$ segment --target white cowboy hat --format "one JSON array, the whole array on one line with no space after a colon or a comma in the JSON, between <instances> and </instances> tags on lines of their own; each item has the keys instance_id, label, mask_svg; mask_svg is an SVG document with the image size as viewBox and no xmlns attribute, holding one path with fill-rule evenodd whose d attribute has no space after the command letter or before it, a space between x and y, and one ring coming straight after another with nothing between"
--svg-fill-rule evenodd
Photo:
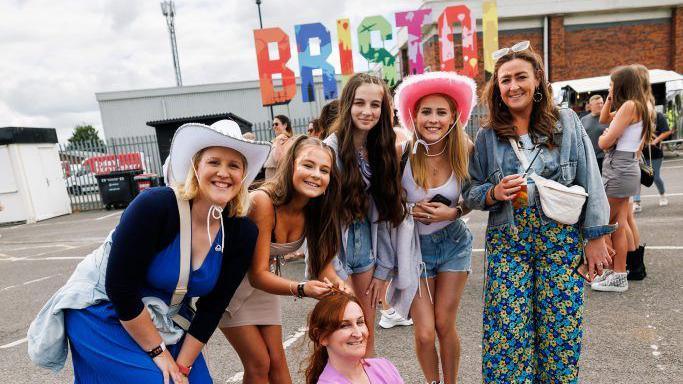
<instances>
[{"instance_id":1,"label":"white cowboy hat","mask_svg":"<svg viewBox=\"0 0 683 384\"><path fill-rule=\"evenodd\" d=\"M220 120L210 126L198 123L187 123L178 128L173 137L168 158L165 164L164 174L169 186L174 182L183 182L191 166L193 156L199 151L205 148L217 146L231 148L242 154L247 160L245 177L243 181L247 186L253 182L267 158L271 149L271 144L266 142L243 139L239 126L233 120Z\"/></svg>"}]
</instances>

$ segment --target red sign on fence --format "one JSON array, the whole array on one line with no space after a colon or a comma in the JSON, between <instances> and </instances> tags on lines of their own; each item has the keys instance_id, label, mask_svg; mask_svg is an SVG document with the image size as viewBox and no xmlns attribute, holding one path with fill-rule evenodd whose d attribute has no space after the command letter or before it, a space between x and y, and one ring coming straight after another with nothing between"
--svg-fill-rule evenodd
<instances>
[{"instance_id":1,"label":"red sign on fence","mask_svg":"<svg viewBox=\"0 0 683 384\"><path fill-rule=\"evenodd\" d=\"M115 155L113 154L90 157L83 161L83 166L88 168L96 175L108 174L114 171L127 170L143 170L143 154L140 152L135 152L133 153L123 153Z\"/></svg>"}]
</instances>

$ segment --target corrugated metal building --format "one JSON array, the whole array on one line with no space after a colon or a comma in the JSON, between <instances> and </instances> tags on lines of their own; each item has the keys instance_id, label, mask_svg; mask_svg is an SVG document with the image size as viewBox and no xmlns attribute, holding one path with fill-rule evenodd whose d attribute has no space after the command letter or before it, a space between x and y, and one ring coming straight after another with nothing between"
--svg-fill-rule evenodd
<instances>
[{"instance_id":1,"label":"corrugated metal building","mask_svg":"<svg viewBox=\"0 0 683 384\"><path fill-rule=\"evenodd\" d=\"M105 139L147 135L155 135L154 127L146 126L146 122L230 112L254 124L270 121L270 109L262 106L259 81L251 81L197 85L189 86L96 93L96 98L99 104ZM324 100L321 78L317 77L315 82L316 102L302 103L301 94L300 79L297 77L297 94L289 104L273 106L274 115L283 114L291 118L313 118L318 116L321 109L328 101ZM338 92L341 93L341 78L337 76ZM279 80L275 80L276 87L280 85Z\"/></svg>"}]
</instances>

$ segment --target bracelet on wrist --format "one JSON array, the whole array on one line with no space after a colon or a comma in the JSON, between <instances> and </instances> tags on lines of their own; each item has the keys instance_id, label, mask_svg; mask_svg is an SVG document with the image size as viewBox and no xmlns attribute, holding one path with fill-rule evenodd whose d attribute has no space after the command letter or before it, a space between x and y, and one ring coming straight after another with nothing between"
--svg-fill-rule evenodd
<instances>
[{"instance_id":1,"label":"bracelet on wrist","mask_svg":"<svg viewBox=\"0 0 683 384\"><path fill-rule=\"evenodd\" d=\"M306 297L305 290L304 292L305 282L300 282L297 286L297 297L301 299L302 298Z\"/></svg>"},{"instance_id":2,"label":"bracelet on wrist","mask_svg":"<svg viewBox=\"0 0 683 384\"><path fill-rule=\"evenodd\" d=\"M178 368L180 373L186 377L188 377L192 368L192 366L185 366L181 364L178 363L176 364Z\"/></svg>"},{"instance_id":3,"label":"bracelet on wrist","mask_svg":"<svg viewBox=\"0 0 683 384\"><path fill-rule=\"evenodd\" d=\"M494 204L500 202L495 196L495 186L488 191L490 191L490 195L491 199L494 203Z\"/></svg>"},{"instance_id":4,"label":"bracelet on wrist","mask_svg":"<svg viewBox=\"0 0 683 384\"><path fill-rule=\"evenodd\" d=\"M289 284L289 290L292 296L296 298L297 295L295 291L292 286L295 283L291 282Z\"/></svg>"},{"instance_id":5,"label":"bracelet on wrist","mask_svg":"<svg viewBox=\"0 0 683 384\"><path fill-rule=\"evenodd\" d=\"M463 210L461 206L460 205L456 205L455 210L456 210L456 214L455 219L456 220L462 217L463 213Z\"/></svg>"},{"instance_id":6,"label":"bracelet on wrist","mask_svg":"<svg viewBox=\"0 0 683 384\"><path fill-rule=\"evenodd\" d=\"M162 341L158 346L148 351L147 352L148 356L153 359L161 354L166 350L166 346L164 342Z\"/></svg>"}]
</instances>

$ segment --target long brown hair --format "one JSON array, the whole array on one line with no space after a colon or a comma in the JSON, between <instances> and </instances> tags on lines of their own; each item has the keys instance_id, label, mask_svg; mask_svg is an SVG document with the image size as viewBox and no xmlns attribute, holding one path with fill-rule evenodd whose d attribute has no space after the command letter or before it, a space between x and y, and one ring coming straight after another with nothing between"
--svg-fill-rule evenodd
<instances>
[{"instance_id":1,"label":"long brown hair","mask_svg":"<svg viewBox=\"0 0 683 384\"><path fill-rule=\"evenodd\" d=\"M544 136L548 138L548 145L553 145L553 131L559 118L559 114L554 104L551 89L545 75L542 58L530 48L517 52L510 52L496 61L492 76L486 84L481 98L488 110L488 116L485 121L484 127L493 129L499 138L517 138L511 112L502 99L498 81L498 72L502 65L515 59L519 59L529 62L532 66L534 74L539 81L539 85L533 93L541 93L540 102L533 101L529 130L530 135L534 137Z\"/></svg>"},{"instance_id":2,"label":"long brown hair","mask_svg":"<svg viewBox=\"0 0 683 384\"><path fill-rule=\"evenodd\" d=\"M356 219L366 216L368 209L368 202L363 181L356 156L356 149L353 142L353 133L355 129L351 115L351 110L357 89L364 84L372 84L379 85L383 90L380 118L376 126L372 128L368 134L366 147L368 154L368 159L372 172L370 183L370 194L379 213L379 221L390 221L395 227L404 219L405 207L399 175L399 160L395 149L396 135L392 126L392 113L390 91L383 80L373 75L364 73L358 73L351 77L343 89L340 100L339 115L333 127L333 132L337 133L339 155L341 159L343 177L342 182L342 193L340 209L340 218L343 225L348 225Z\"/></svg>"},{"instance_id":3,"label":"long brown hair","mask_svg":"<svg viewBox=\"0 0 683 384\"><path fill-rule=\"evenodd\" d=\"M456 124L446 140L446 151L448 160L452 171L457 179L460 183L469 178L468 166L469 158L469 140L467 134L464 130L457 115L457 104L452 98L444 94L438 93L424 96L415 103L415 109L412 116L417 116L422 103L425 97L436 95L444 98L447 102L453 118ZM427 183L428 175L426 150L424 146L418 145L417 153L410 155L410 162L412 174L416 184L426 190L429 187ZM416 140L416 136L413 135L412 145ZM413 128L417 131L417 125Z\"/></svg>"},{"instance_id":4,"label":"long brown hair","mask_svg":"<svg viewBox=\"0 0 683 384\"><path fill-rule=\"evenodd\" d=\"M266 181L259 189L265 192L272 199L274 207L278 207L288 204L294 197L296 193L293 183L293 177L296 159L305 148L316 147L324 149L331 157L330 181L324 194L309 200L304 210L305 222L304 234L308 245L308 271L310 278L314 279L318 277L325 266L332 261L338 250L341 239L339 228L338 207L338 199L340 192L339 176L335 166L336 157L334 151L320 140L316 138L300 135L293 138L293 143L280 163L275 176L271 179Z\"/></svg>"},{"instance_id":5,"label":"long brown hair","mask_svg":"<svg viewBox=\"0 0 683 384\"><path fill-rule=\"evenodd\" d=\"M326 347L321 345L321 341L340 328L347 305L351 302L354 302L360 306L358 299L354 296L339 291L338 290L318 301L309 317L308 326L308 336L312 345L313 351L308 359L308 365L305 370L306 384L316 384L328 361L329 356Z\"/></svg>"},{"instance_id":6,"label":"long brown hair","mask_svg":"<svg viewBox=\"0 0 683 384\"><path fill-rule=\"evenodd\" d=\"M647 68L639 64L616 67L609 76L613 84L612 89L613 104L616 111L627 101L632 101L636 107L636 112L642 121L643 127L641 134L641 138L645 138L646 145L650 143L653 133L655 115L649 106L653 98Z\"/></svg>"},{"instance_id":7,"label":"long brown hair","mask_svg":"<svg viewBox=\"0 0 683 384\"><path fill-rule=\"evenodd\" d=\"M322 140L328 136L333 125L338 116L339 110L339 100L335 99L326 104L321 110L319 118L320 123L322 130L321 135L318 137Z\"/></svg>"}]
</instances>

